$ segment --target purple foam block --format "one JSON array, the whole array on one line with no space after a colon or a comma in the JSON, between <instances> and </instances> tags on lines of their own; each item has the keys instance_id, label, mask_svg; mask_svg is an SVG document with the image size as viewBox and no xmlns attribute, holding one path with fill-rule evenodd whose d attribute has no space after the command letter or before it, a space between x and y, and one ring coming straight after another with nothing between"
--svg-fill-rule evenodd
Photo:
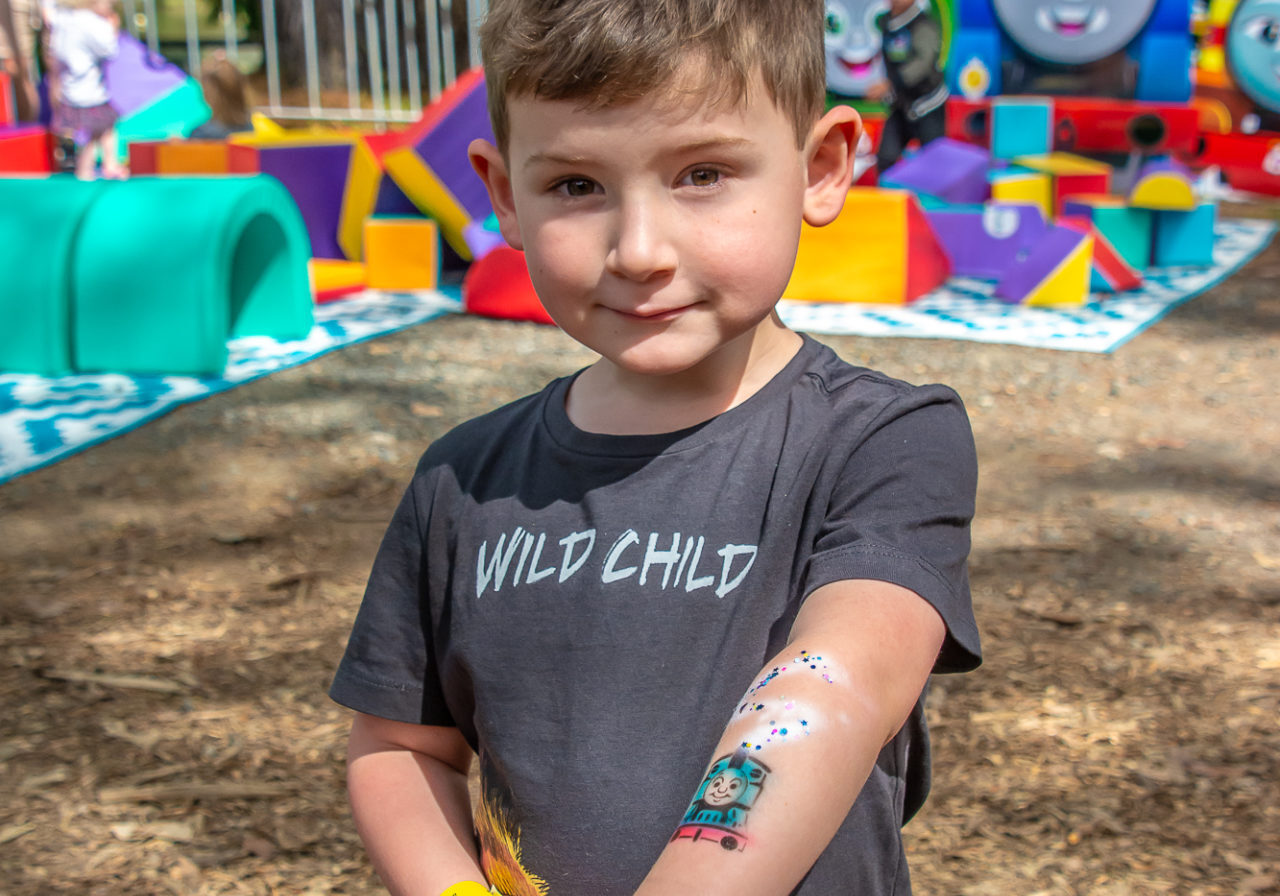
<instances>
[{"instance_id":1,"label":"purple foam block","mask_svg":"<svg viewBox=\"0 0 1280 896\"><path fill-rule=\"evenodd\" d=\"M936 209L925 212L931 225L952 262L954 275L997 280L1042 238L1048 228L1039 207L1032 205L1002 203L976 208Z\"/></svg>"},{"instance_id":2,"label":"purple foam block","mask_svg":"<svg viewBox=\"0 0 1280 896\"><path fill-rule=\"evenodd\" d=\"M472 254L473 259L477 261L495 249L506 245L505 240L499 232L488 229L483 221L473 221L463 228L463 237Z\"/></svg>"},{"instance_id":3,"label":"purple foam block","mask_svg":"<svg viewBox=\"0 0 1280 896\"><path fill-rule=\"evenodd\" d=\"M1022 303L1048 277L1087 236L1066 226L1051 226L1025 257L1010 267L996 285L993 295L1002 301L1014 304Z\"/></svg>"},{"instance_id":4,"label":"purple foam block","mask_svg":"<svg viewBox=\"0 0 1280 896\"><path fill-rule=\"evenodd\" d=\"M470 164L467 149L471 141L478 138L493 141L483 80L478 80L475 86L426 133L413 148L417 153L454 196L471 218L483 220L492 213L486 189Z\"/></svg>"},{"instance_id":5,"label":"purple foam block","mask_svg":"<svg viewBox=\"0 0 1280 896\"><path fill-rule=\"evenodd\" d=\"M275 177L282 182L300 209L310 238L313 257L342 259L346 257L337 241L344 186L350 165L353 148L348 142L324 145L291 145L263 146L258 148L259 171Z\"/></svg>"},{"instance_id":6,"label":"purple foam block","mask_svg":"<svg viewBox=\"0 0 1280 896\"><path fill-rule=\"evenodd\" d=\"M391 217L423 217L421 210L413 203L391 177L383 173L379 179L377 194L375 199L374 214Z\"/></svg>"},{"instance_id":7,"label":"purple foam block","mask_svg":"<svg viewBox=\"0 0 1280 896\"><path fill-rule=\"evenodd\" d=\"M187 73L158 54L151 53L147 47L123 30L119 36L118 54L105 64L105 77L112 104L122 117L146 106L174 90L188 80Z\"/></svg>"},{"instance_id":8,"label":"purple foam block","mask_svg":"<svg viewBox=\"0 0 1280 896\"><path fill-rule=\"evenodd\" d=\"M989 198L990 190L987 174L991 161L989 150L944 137L932 141L914 154L899 161L880 177L880 186L902 188L936 197L952 203L980 203Z\"/></svg>"}]
</instances>

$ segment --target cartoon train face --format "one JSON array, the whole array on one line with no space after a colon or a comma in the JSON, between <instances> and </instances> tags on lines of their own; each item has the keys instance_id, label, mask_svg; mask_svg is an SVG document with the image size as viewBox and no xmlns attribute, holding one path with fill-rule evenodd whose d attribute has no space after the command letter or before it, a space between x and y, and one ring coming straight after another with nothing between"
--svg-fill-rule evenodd
<instances>
[{"instance_id":1,"label":"cartoon train face","mask_svg":"<svg viewBox=\"0 0 1280 896\"><path fill-rule=\"evenodd\" d=\"M1229 72L1238 89L1253 103L1269 112L1280 113L1280 0L1242 0L1236 8L1227 28L1224 41L1225 56Z\"/></svg>"},{"instance_id":2,"label":"cartoon train face","mask_svg":"<svg viewBox=\"0 0 1280 896\"><path fill-rule=\"evenodd\" d=\"M883 79L883 63L881 59L881 34L877 23L879 17L888 13L889 7L888 0L827 0L825 22L826 77L828 89L833 93L851 97L864 97L869 87Z\"/></svg>"},{"instance_id":3,"label":"cartoon train face","mask_svg":"<svg viewBox=\"0 0 1280 896\"><path fill-rule=\"evenodd\" d=\"M1027 53L1046 62L1063 65L1078 65L1102 60L1122 50L1132 42L1150 20L1158 0L992 0L995 13L1001 25L1012 41Z\"/></svg>"},{"instance_id":4,"label":"cartoon train face","mask_svg":"<svg viewBox=\"0 0 1280 896\"><path fill-rule=\"evenodd\" d=\"M710 768L672 839L706 840L717 843L726 850L742 850L747 842L745 830L748 813L756 800L769 770L764 764L748 757L745 751L740 749L730 756L723 757Z\"/></svg>"}]
</instances>

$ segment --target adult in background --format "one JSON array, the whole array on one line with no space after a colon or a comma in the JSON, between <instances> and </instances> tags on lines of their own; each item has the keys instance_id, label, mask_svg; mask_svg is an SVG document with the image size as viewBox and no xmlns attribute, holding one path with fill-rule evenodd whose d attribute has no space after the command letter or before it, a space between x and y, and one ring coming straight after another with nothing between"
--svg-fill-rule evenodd
<instances>
[{"instance_id":1,"label":"adult in background","mask_svg":"<svg viewBox=\"0 0 1280 896\"><path fill-rule=\"evenodd\" d=\"M37 0L0 0L0 70L10 75L13 85L18 121L36 121L39 117L40 105L36 84L37 73L36 54L36 34L40 27L41 18Z\"/></svg>"}]
</instances>

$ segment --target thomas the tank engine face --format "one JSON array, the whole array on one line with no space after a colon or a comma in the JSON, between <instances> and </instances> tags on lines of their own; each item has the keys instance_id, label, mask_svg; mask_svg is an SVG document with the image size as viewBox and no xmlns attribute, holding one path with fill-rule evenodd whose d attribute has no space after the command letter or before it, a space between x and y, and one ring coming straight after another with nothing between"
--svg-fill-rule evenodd
<instances>
[{"instance_id":1,"label":"thomas the tank engine face","mask_svg":"<svg viewBox=\"0 0 1280 896\"><path fill-rule=\"evenodd\" d=\"M883 66L880 59L881 36L877 23L878 17L888 14L889 6L887 0L829 0L826 4L825 37L827 83L829 90L840 95L855 97L864 96L869 87L883 79Z\"/></svg>"},{"instance_id":2,"label":"thomas the tank engine face","mask_svg":"<svg viewBox=\"0 0 1280 896\"><path fill-rule=\"evenodd\" d=\"M1252 102L1268 111L1280 113L1280 0L1242 0L1235 10L1227 29L1224 46L1229 71L1239 90Z\"/></svg>"},{"instance_id":3,"label":"thomas the tank engine face","mask_svg":"<svg viewBox=\"0 0 1280 896\"><path fill-rule=\"evenodd\" d=\"M1027 53L1046 62L1064 65L1078 65L1102 60L1122 50L1133 41L1150 19L1158 0L991 0L999 21L1011 40Z\"/></svg>"}]
</instances>

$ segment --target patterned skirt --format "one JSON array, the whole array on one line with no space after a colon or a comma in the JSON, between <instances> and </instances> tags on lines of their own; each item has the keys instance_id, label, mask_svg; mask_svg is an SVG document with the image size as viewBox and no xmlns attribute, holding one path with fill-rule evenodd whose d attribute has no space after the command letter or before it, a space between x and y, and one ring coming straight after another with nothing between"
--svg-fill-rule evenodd
<instances>
[{"instance_id":1,"label":"patterned skirt","mask_svg":"<svg viewBox=\"0 0 1280 896\"><path fill-rule=\"evenodd\" d=\"M60 104L55 107L51 124L54 133L69 136L75 143L77 147L81 147L101 137L115 125L119 115L109 102L100 105L88 107L79 107Z\"/></svg>"}]
</instances>

